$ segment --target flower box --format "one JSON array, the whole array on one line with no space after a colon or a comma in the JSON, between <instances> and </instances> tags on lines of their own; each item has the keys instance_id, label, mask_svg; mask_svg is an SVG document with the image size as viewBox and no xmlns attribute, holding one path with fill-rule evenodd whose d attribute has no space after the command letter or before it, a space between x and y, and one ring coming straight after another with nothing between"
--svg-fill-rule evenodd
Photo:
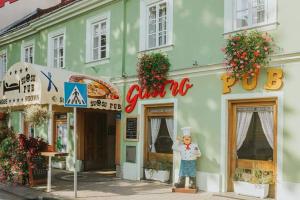
<instances>
[{"instance_id":1,"label":"flower box","mask_svg":"<svg viewBox=\"0 0 300 200\"><path fill-rule=\"evenodd\" d=\"M237 194L249 196L261 198L265 198L268 196L269 192L269 184L253 184L248 182L238 181L233 181L234 185L234 192Z\"/></svg>"},{"instance_id":2,"label":"flower box","mask_svg":"<svg viewBox=\"0 0 300 200\"><path fill-rule=\"evenodd\" d=\"M66 169L66 161L52 161L52 167L58 169Z\"/></svg>"},{"instance_id":3,"label":"flower box","mask_svg":"<svg viewBox=\"0 0 300 200\"><path fill-rule=\"evenodd\" d=\"M170 171L166 170L159 170L149 169L145 169L145 175L146 179L150 180L154 180L162 182L166 182L169 181L170 175Z\"/></svg>"}]
</instances>

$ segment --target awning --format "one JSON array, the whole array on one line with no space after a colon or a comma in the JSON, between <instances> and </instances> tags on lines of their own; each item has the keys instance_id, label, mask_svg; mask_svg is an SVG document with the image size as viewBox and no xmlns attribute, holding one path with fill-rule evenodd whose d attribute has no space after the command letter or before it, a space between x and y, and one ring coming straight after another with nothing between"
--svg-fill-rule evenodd
<instances>
[{"instance_id":1,"label":"awning","mask_svg":"<svg viewBox=\"0 0 300 200\"><path fill-rule=\"evenodd\" d=\"M46 67L28 63L18 63L9 68L4 78L0 83L0 108L6 107L19 106L38 104L43 104L64 105L64 82L77 82L86 83L88 88L88 108L102 109L107 110L121 110L121 100L118 88L112 84L104 77L92 77L61 69Z\"/></svg>"}]
</instances>

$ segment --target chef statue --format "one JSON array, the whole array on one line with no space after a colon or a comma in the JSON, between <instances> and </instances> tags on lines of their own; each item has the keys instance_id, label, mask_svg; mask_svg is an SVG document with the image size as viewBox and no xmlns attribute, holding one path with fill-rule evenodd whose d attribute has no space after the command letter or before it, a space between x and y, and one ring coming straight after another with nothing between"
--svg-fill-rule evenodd
<instances>
[{"instance_id":1,"label":"chef statue","mask_svg":"<svg viewBox=\"0 0 300 200\"><path fill-rule=\"evenodd\" d=\"M184 188L185 186L185 178L189 176L189 186L187 186L191 189L196 189L196 162L197 158L201 156L201 153L199 149L197 144L193 143L192 142L191 134L190 131L190 127L184 127L183 129L182 127L183 137L181 138L177 138L176 142L174 143L172 147L174 151L180 152L181 160L180 166L179 179L177 183L175 183L175 187L178 188Z\"/></svg>"}]
</instances>

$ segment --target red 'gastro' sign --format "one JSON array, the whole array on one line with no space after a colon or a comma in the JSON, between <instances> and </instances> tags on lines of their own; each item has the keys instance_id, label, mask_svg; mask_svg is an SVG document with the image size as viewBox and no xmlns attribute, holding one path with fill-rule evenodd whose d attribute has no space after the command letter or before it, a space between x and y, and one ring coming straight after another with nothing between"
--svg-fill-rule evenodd
<instances>
[{"instance_id":1,"label":"red 'gastro' sign","mask_svg":"<svg viewBox=\"0 0 300 200\"><path fill-rule=\"evenodd\" d=\"M146 99L159 97L163 98L166 94L166 88L169 84L169 89L171 92L172 96L177 96L178 94L182 96L186 95L189 89L193 87L193 84L189 84L190 80L189 78L185 78L178 82L174 80L167 80L164 86L163 87L160 91L148 92L144 89L142 89L140 85L136 84L132 85L129 89L127 93L126 100L128 104L125 108L125 111L128 113L132 112L136 106L138 99Z\"/></svg>"},{"instance_id":2,"label":"red 'gastro' sign","mask_svg":"<svg viewBox=\"0 0 300 200\"><path fill-rule=\"evenodd\" d=\"M0 8L4 7L6 2L13 3L19 0L0 0Z\"/></svg>"}]
</instances>

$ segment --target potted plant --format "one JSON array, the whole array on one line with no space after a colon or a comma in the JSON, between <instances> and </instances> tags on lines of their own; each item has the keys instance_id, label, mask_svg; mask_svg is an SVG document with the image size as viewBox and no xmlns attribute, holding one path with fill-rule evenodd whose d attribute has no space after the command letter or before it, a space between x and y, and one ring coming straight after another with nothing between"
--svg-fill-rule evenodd
<instances>
[{"instance_id":1,"label":"potted plant","mask_svg":"<svg viewBox=\"0 0 300 200\"><path fill-rule=\"evenodd\" d=\"M25 121L31 123L35 126L39 126L45 123L46 123L49 118L49 114L47 109L42 107L38 105L30 105L32 106L28 106L25 110Z\"/></svg>"},{"instance_id":2,"label":"potted plant","mask_svg":"<svg viewBox=\"0 0 300 200\"><path fill-rule=\"evenodd\" d=\"M167 79L169 69L171 65L169 61L168 57L160 53L154 53L150 54L145 54L140 57L137 65L137 69L139 82L142 88L150 92L160 91L164 85Z\"/></svg>"},{"instance_id":3,"label":"potted plant","mask_svg":"<svg viewBox=\"0 0 300 200\"><path fill-rule=\"evenodd\" d=\"M266 171L258 169L245 169L237 168L235 172L234 179L233 184L234 182L234 192L237 194L256 197L261 198L265 198L268 196L269 192L269 185L274 183L273 182L273 173L270 171Z\"/></svg>"},{"instance_id":4,"label":"potted plant","mask_svg":"<svg viewBox=\"0 0 300 200\"><path fill-rule=\"evenodd\" d=\"M267 66L269 62L269 56L273 51L273 46L274 46L272 37L267 33L261 33L257 31L252 31L248 32L241 32L229 37L226 42L226 47L221 49L225 55L225 63L224 63L227 67L227 71L229 75L237 80L252 78L259 74L261 68Z\"/></svg>"},{"instance_id":5,"label":"potted plant","mask_svg":"<svg viewBox=\"0 0 300 200\"><path fill-rule=\"evenodd\" d=\"M162 182L168 182L170 178L170 172L172 167L172 163L170 161L164 160L149 160L145 165L145 176L147 180L154 180Z\"/></svg>"}]
</instances>

